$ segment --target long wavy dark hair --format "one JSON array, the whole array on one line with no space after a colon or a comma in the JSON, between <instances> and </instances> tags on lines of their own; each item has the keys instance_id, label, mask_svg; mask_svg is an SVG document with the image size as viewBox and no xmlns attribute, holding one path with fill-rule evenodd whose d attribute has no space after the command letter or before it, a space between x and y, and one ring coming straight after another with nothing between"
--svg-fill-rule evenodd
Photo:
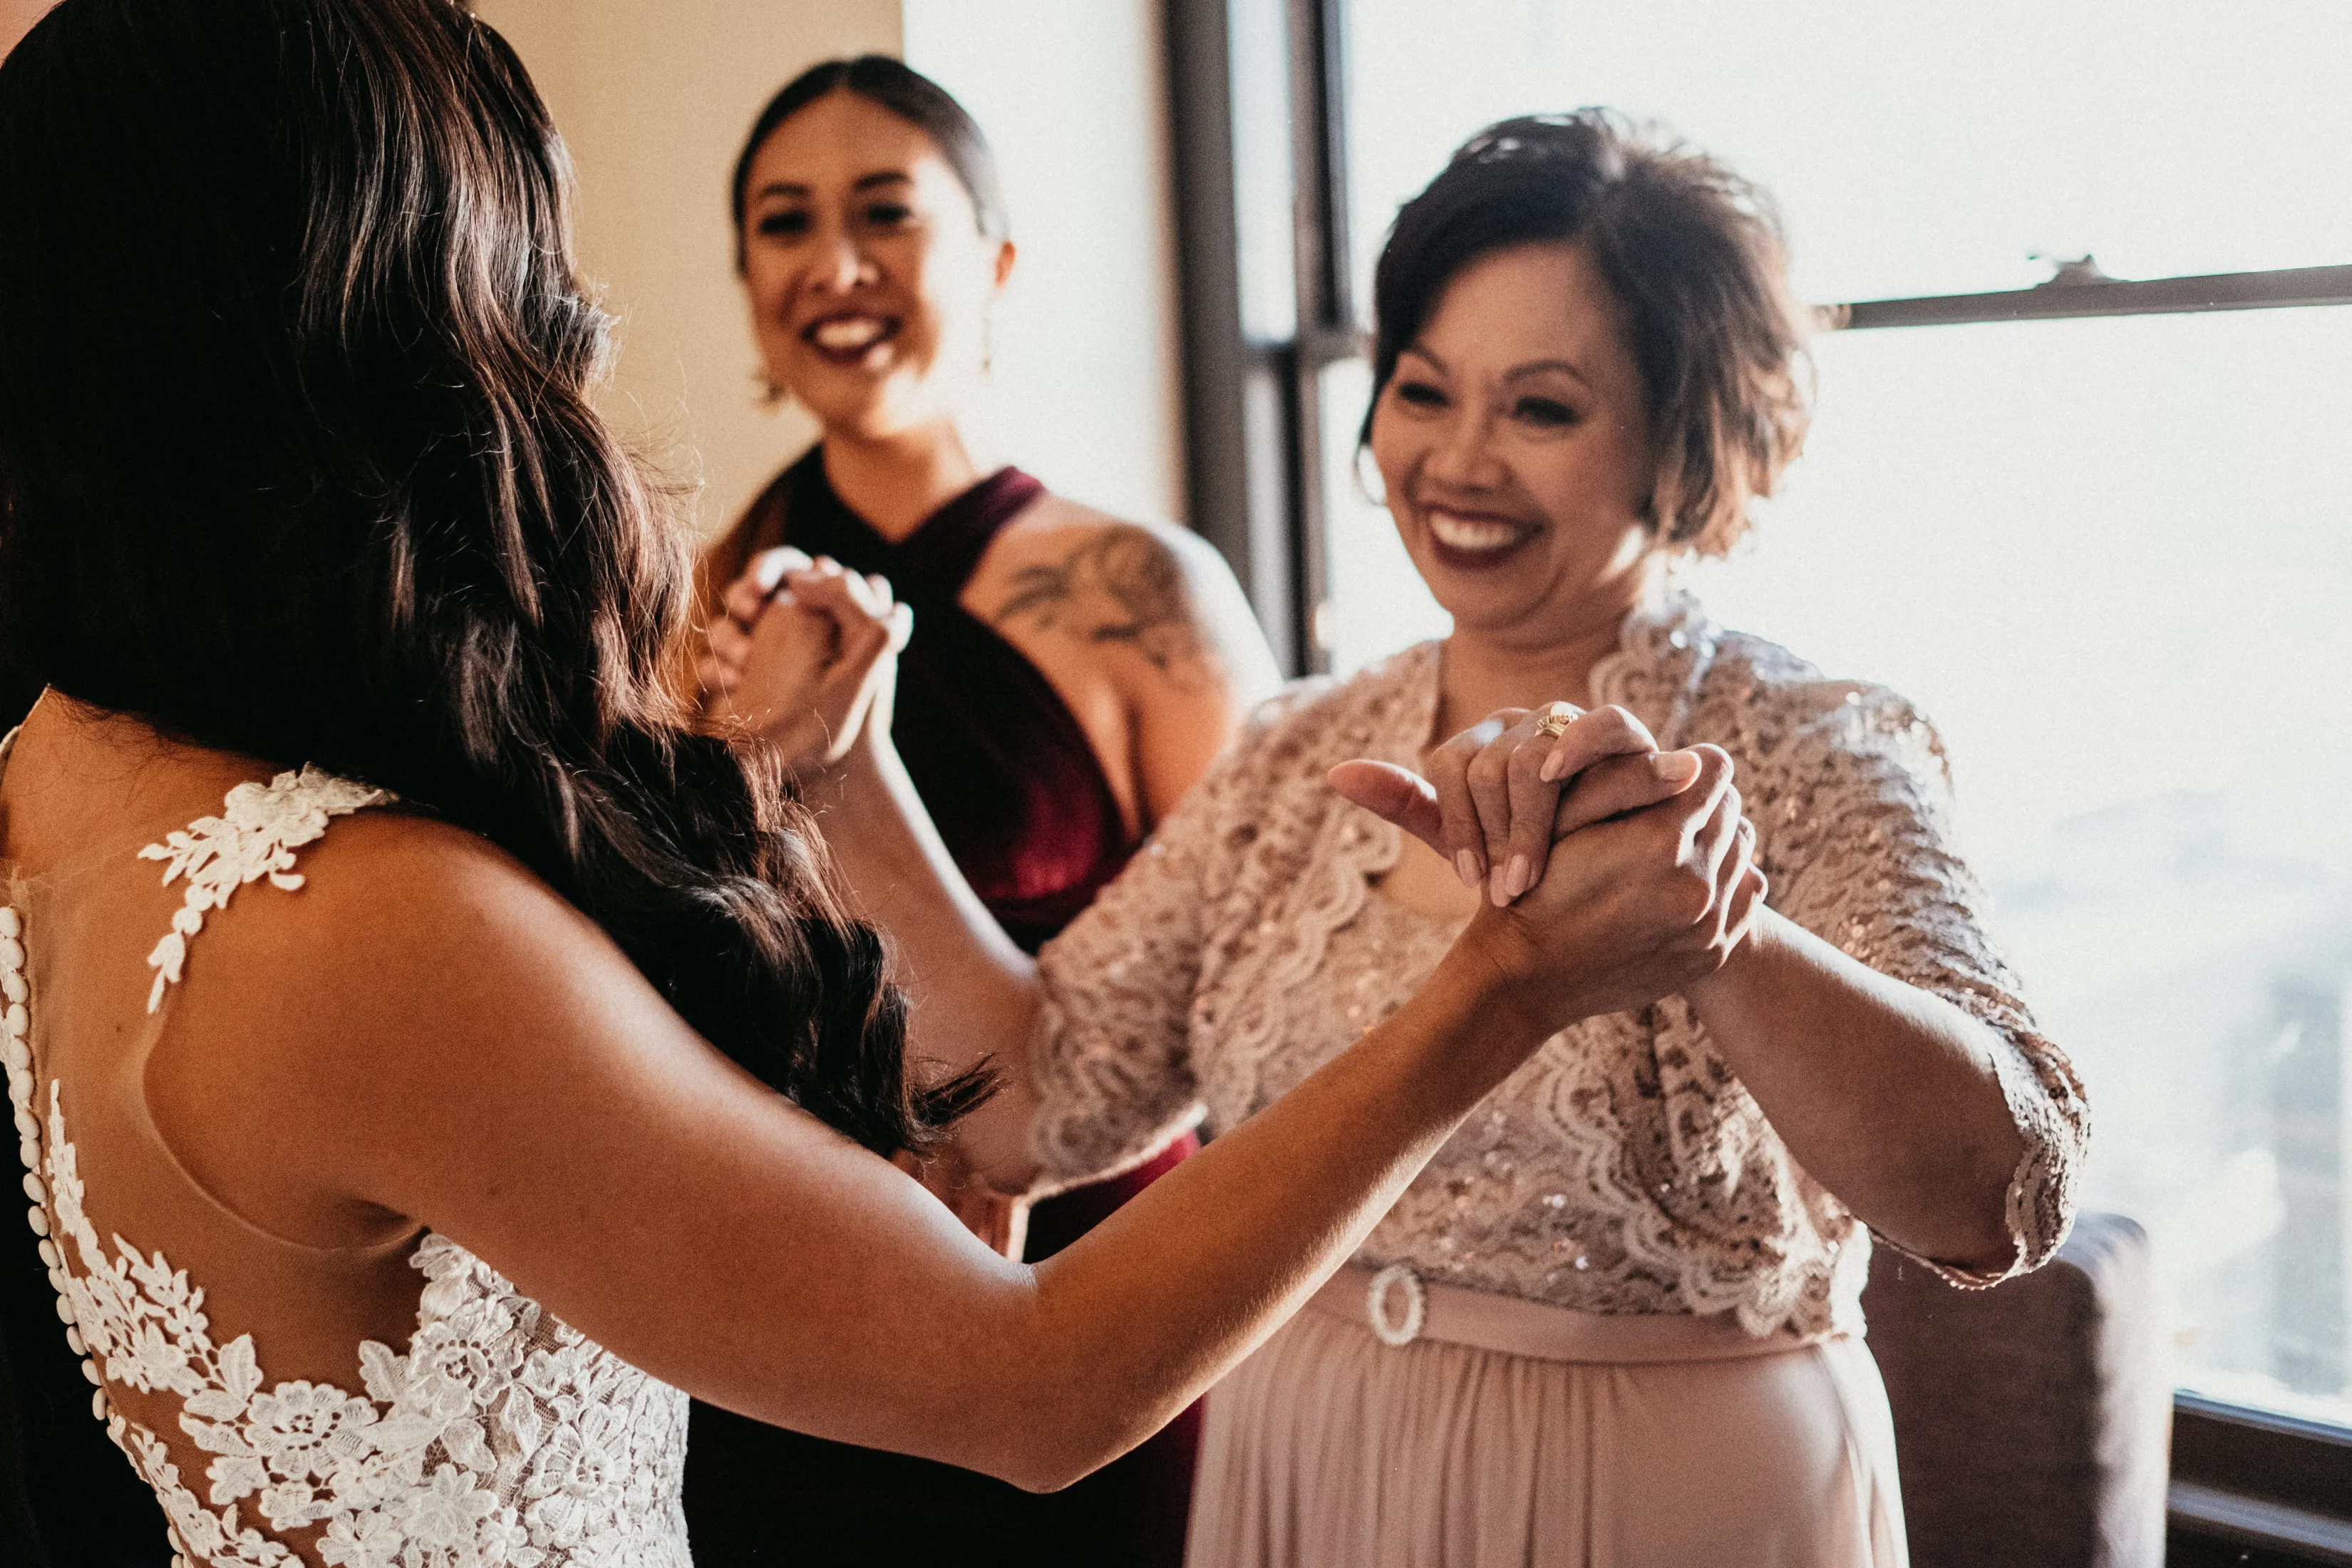
<instances>
[{"instance_id":1,"label":"long wavy dark hair","mask_svg":"<svg viewBox=\"0 0 2352 1568\"><path fill-rule=\"evenodd\" d=\"M364 779L503 847L602 925L692 1026L769 1085L877 1152L919 1148L987 1090L983 1073L916 1085L905 1064L905 1007L877 931L849 916L830 881L822 843L773 760L688 731L664 682L688 609L689 545L590 405L609 329L574 275L566 153L520 63L498 34L446 0L63 0L0 68L0 657L74 698L200 744Z\"/></svg>"}]
</instances>

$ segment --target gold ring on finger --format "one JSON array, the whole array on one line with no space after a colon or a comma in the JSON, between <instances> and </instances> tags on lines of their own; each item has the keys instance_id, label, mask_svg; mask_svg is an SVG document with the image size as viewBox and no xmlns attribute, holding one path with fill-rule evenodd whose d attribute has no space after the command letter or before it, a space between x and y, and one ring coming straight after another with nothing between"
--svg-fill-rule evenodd
<instances>
[{"instance_id":1,"label":"gold ring on finger","mask_svg":"<svg viewBox=\"0 0 2352 1568\"><path fill-rule=\"evenodd\" d=\"M1555 739L1564 734L1580 714L1580 710L1571 705L1561 701L1554 701L1547 706L1542 714L1535 722L1534 729L1536 733Z\"/></svg>"}]
</instances>

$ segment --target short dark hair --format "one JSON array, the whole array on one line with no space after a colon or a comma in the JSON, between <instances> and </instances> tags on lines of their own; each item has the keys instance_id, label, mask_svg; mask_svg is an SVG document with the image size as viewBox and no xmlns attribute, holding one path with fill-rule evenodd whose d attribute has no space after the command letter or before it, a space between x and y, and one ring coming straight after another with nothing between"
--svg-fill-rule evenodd
<instances>
[{"instance_id":1,"label":"short dark hair","mask_svg":"<svg viewBox=\"0 0 2352 1568\"><path fill-rule=\"evenodd\" d=\"M1582 244L1625 310L1632 346L1643 380L1655 465L1650 511L1664 541L1719 555L1747 530L1750 499L1768 494L1801 446L1811 416L1811 379L1804 352L1807 319L1787 287L1783 236L1769 196L1703 153L1604 109L1504 120L1469 139L1431 184L1400 211L1375 271L1374 405L1448 284L1471 262L1493 251L1534 241Z\"/></svg>"},{"instance_id":2,"label":"short dark hair","mask_svg":"<svg viewBox=\"0 0 2352 1568\"><path fill-rule=\"evenodd\" d=\"M936 145L972 200L980 233L992 239L1004 238L1010 231L996 159L983 132L961 103L936 82L890 56L870 55L824 61L803 72L776 93L758 116L736 162L731 186L731 216L738 237L738 267L742 263L740 235L748 201L748 185L754 159L772 134L793 114L836 90L849 91L886 110L926 134Z\"/></svg>"}]
</instances>

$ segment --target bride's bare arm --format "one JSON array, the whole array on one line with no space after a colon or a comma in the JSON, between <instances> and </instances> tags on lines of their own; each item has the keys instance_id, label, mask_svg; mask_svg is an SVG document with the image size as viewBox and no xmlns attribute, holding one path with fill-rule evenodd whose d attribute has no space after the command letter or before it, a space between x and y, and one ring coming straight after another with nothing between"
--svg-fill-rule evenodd
<instances>
[{"instance_id":1,"label":"bride's bare arm","mask_svg":"<svg viewBox=\"0 0 2352 1568\"><path fill-rule=\"evenodd\" d=\"M1038 1173L1028 1133L1037 1100L1030 1073L1029 1052L1043 999L1034 963L1008 937L956 867L885 731L868 726L840 765L806 792L847 885L866 916L888 933L910 998L910 1050L915 1057L959 1070L987 1057L1000 1074L1000 1093L958 1126L956 1139L963 1160L996 1191L1014 1195L1029 1191Z\"/></svg>"},{"instance_id":2,"label":"bride's bare arm","mask_svg":"<svg viewBox=\"0 0 2352 1568\"><path fill-rule=\"evenodd\" d=\"M318 1236L340 1215L389 1211L415 1218L476 1251L567 1321L659 1377L751 1415L832 1437L924 1454L1043 1489L1065 1483L1144 1437L1259 1342L1352 1248L1452 1129L1558 1023L1606 999L1577 984L1579 953L1640 943L1655 908L1702 891L1680 844L1711 842L1710 875L1733 868L1728 823L1694 799L1594 832L1514 910L1485 911L1412 1004L1365 1040L1051 1262L1029 1268L991 1254L916 1184L761 1087L693 1034L593 925L498 851L450 828L414 819L355 817L310 853L299 894L251 902L207 930L207 962L182 995L175 1034L227 1044L200 1079L167 1074L156 1108L169 1137L227 1203L281 1234ZM1714 965L1660 939L1672 973ZM169 1082L234 1086L186 1104Z\"/></svg>"}]
</instances>

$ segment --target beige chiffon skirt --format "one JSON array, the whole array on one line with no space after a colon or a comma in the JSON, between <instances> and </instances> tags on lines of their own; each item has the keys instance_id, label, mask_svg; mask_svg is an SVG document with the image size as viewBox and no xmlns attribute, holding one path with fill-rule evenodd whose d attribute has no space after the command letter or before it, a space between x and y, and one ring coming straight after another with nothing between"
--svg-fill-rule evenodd
<instances>
[{"instance_id":1,"label":"beige chiffon skirt","mask_svg":"<svg viewBox=\"0 0 2352 1568\"><path fill-rule=\"evenodd\" d=\"M1759 1352L1724 1321L1705 1320L1696 1359L1673 1359L1673 1327L1700 1321L1603 1319L1429 1286L1430 1329L1402 1346L1376 1338L1364 1310L1366 1275L1348 1270L1210 1394L1188 1536L1187 1568L1899 1568L1907 1563L1891 1420L1877 1367L1859 1337L1787 1342ZM1602 1350L1545 1344L1541 1354L1515 1353L1442 1338L1445 1322L1468 1321L1469 1316L1538 1316L1538 1340L1559 1341L1540 1321L1612 1329L1666 1328L1666 1341L1604 1334ZM1469 1339L1516 1345L1527 1333L1479 1333Z\"/></svg>"}]
</instances>

